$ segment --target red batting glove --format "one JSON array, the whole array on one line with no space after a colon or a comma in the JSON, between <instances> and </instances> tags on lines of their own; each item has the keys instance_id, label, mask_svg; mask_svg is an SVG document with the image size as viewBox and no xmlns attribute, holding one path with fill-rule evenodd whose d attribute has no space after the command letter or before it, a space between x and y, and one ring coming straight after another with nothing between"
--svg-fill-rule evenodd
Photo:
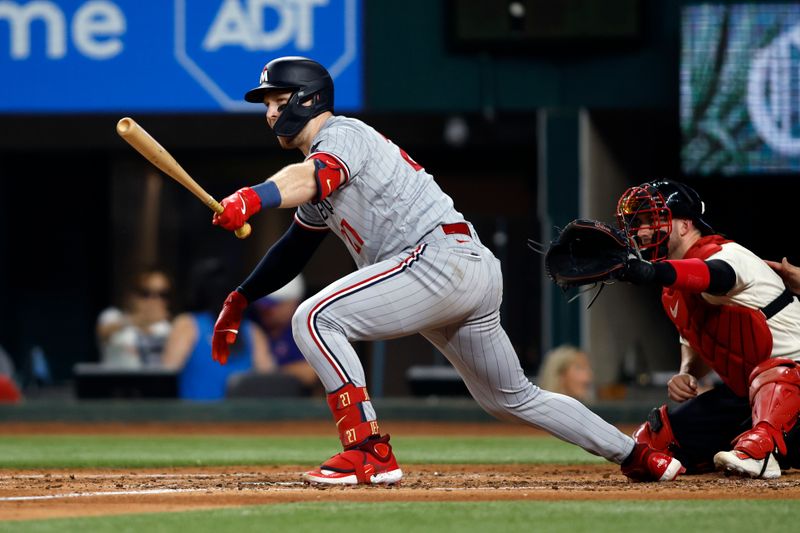
<instances>
[{"instance_id":1,"label":"red batting glove","mask_svg":"<svg viewBox=\"0 0 800 533\"><path fill-rule=\"evenodd\" d=\"M247 299L239 292L233 290L228 296L224 303L215 325L212 340L212 358L222 365L226 364L230 352L229 345L234 343L238 334L244 311L248 304Z\"/></svg>"},{"instance_id":2,"label":"red batting glove","mask_svg":"<svg viewBox=\"0 0 800 533\"><path fill-rule=\"evenodd\" d=\"M240 189L235 193L225 198L221 201L224 211L213 215L212 224L222 226L225 230L234 231L242 227L249 218L261 210L261 200L257 193L250 187L245 187Z\"/></svg>"}]
</instances>

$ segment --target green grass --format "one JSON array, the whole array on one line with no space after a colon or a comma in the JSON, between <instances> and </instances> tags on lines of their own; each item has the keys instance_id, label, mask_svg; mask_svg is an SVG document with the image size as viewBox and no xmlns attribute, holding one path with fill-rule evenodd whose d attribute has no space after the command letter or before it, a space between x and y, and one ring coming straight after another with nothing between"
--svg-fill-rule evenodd
<instances>
[{"instance_id":1,"label":"green grass","mask_svg":"<svg viewBox=\"0 0 800 533\"><path fill-rule=\"evenodd\" d=\"M793 529L800 503L786 500L750 501L677 500L673 501L572 501L552 502L530 501L460 502L349 503L341 502L311 503L293 503L202 511L0 523L0 530L24 533L63 533L73 531L104 533L190 531L194 533L283 532L306 531L316 533L353 531L396 532L498 532L579 532L614 533L622 531L661 533L700 531L718 532L789 531Z\"/></svg>"},{"instance_id":2,"label":"green grass","mask_svg":"<svg viewBox=\"0 0 800 533\"><path fill-rule=\"evenodd\" d=\"M613 533L624 531L653 533L683 531L709 531L742 532L792 530L800 504L797 500L702 500L702 493L697 493L698 498L690 501L581 501L393 502L371 503L327 502L286 503L184 512L4 522L0 521L0 531L69 533L73 531L106 533L183 531L223 533L258 531L309 531L315 533L351 531L412 532L442 531L491 533L552 531ZM20 435L0 437L0 468L138 467L293 464L316 464L340 448L335 437L144 436ZM604 461L552 437L399 437L393 440L402 463L548 463L581 464Z\"/></svg>"},{"instance_id":3,"label":"green grass","mask_svg":"<svg viewBox=\"0 0 800 533\"><path fill-rule=\"evenodd\" d=\"M234 465L317 464L339 450L338 440L334 437L313 437L169 436L123 436L47 435L19 436L0 436L0 468L143 467ZM398 459L403 463L486 463L491 464L514 463L583 464L605 461L578 448L551 437L505 437L400 437L392 439Z\"/></svg>"}]
</instances>

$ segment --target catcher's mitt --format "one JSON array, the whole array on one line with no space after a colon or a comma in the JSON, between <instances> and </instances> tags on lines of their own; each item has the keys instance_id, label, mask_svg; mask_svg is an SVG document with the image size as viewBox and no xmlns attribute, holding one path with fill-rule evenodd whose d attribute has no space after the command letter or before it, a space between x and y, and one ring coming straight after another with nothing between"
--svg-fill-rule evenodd
<instances>
[{"instance_id":1,"label":"catcher's mitt","mask_svg":"<svg viewBox=\"0 0 800 533\"><path fill-rule=\"evenodd\" d=\"M628 240L622 232L606 223L600 221L585 219L578 219L569 223L551 243L545 255L545 266L548 276L561 288L569 288L617 279L625 272L629 258L634 253Z\"/></svg>"}]
</instances>

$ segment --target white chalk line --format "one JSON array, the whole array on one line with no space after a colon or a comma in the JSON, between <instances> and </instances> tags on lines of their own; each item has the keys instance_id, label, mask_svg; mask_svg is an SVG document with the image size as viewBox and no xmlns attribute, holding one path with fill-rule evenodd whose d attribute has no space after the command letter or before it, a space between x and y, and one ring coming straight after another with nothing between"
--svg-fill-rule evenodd
<instances>
[{"instance_id":1,"label":"white chalk line","mask_svg":"<svg viewBox=\"0 0 800 533\"><path fill-rule=\"evenodd\" d=\"M120 473L118 474L64 474L60 475L48 474L31 474L19 475L19 474L0 476L0 480L29 479L50 479L55 481L68 479L110 479L133 478L183 479L208 479L225 478L246 477L250 478L255 477L263 477L263 475L254 473L228 474L222 476L219 474L154 474L132 473Z\"/></svg>"},{"instance_id":2,"label":"white chalk line","mask_svg":"<svg viewBox=\"0 0 800 533\"><path fill-rule=\"evenodd\" d=\"M309 484L301 481L291 482L272 482L268 481L266 482L240 482L239 485L266 486L278 486L282 487L299 486L304 486Z\"/></svg>"},{"instance_id":3,"label":"white chalk line","mask_svg":"<svg viewBox=\"0 0 800 533\"><path fill-rule=\"evenodd\" d=\"M221 489L216 488L168 489L153 489L117 491L79 492L45 495L0 497L0 502L49 500L54 499L86 497L120 496L127 495L152 495L177 493L218 491ZM550 486L496 486L492 487L429 487L425 490L449 492L463 492L492 490L509 491L534 491L551 490ZM274 487L276 491L287 492L295 492L308 491L308 485L303 482L248 482L240 484L242 485Z\"/></svg>"},{"instance_id":4,"label":"white chalk line","mask_svg":"<svg viewBox=\"0 0 800 533\"><path fill-rule=\"evenodd\" d=\"M553 490L550 484L546 486L498 486L476 487L430 487L425 490L442 491L474 491L497 490L517 491L534 490Z\"/></svg>"},{"instance_id":5,"label":"white chalk line","mask_svg":"<svg viewBox=\"0 0 800 533\"><path fill-rule=\"evenodd\" d=\"M78 492L58 494L29 496L0 497L0 501L29 501L68 498L132 495L153 495L175 493L196 492L205 491L208 489L148 489L146 490L118 491L86 492Z\"/></svg>"}]
</instances>

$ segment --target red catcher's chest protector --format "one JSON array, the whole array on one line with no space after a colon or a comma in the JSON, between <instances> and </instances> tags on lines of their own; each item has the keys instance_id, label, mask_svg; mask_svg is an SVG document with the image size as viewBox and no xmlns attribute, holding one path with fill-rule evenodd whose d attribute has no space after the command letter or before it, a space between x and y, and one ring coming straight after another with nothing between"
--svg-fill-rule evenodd
<instances>
[{"instance_id":1,"label":"red catcher's chest protector","mask_svg":"<svg viewBox=\"0 0 800 533\"><path fill-rule=\"evenodd\" d=\"M740 396L747 397L749 376L754 367L771 356L773 344L773 339L765 316L761 310L732 305L714 305L705 301L699 293L688 293L664 287L662 294L662 305L681 335L709 367L716 371L724 383ZM687 252L684 259L697 258L704 260L720 250L723 243L730 242L717 234L700 238Z\"/></svg>"}]
</instances>

